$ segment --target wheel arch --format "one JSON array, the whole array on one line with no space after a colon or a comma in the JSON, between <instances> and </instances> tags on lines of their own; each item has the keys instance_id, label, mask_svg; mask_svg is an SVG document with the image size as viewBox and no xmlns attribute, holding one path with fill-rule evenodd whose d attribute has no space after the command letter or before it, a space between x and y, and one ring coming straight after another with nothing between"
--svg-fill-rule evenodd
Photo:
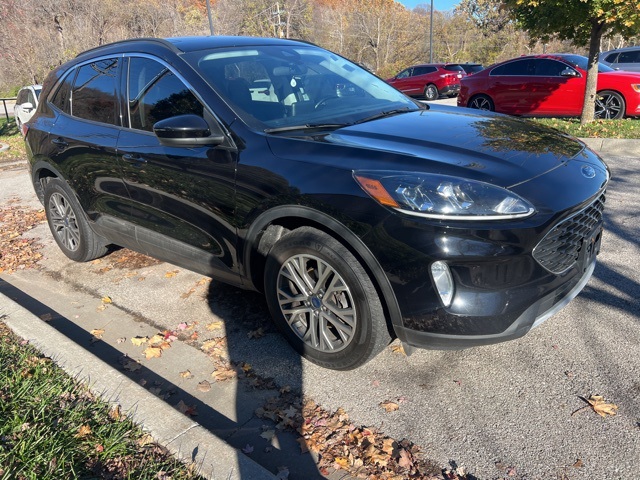
<instances>
[{"instance_id":1,"label":"wheel arch","mask_svg":"<svg viewBox=\"0 0 640 480\"><path fill-rule=\"evenodd\" d=\"M356 258L367 272L379 295L384 309L389 331L393 336L397 336L393 325L402 325L402 318L399 306L391 285L380 264L362 240L343 224L323 212L305 206L279 206L265 212L253 222L247 233L244 246L242 250L245 272L253 287L260 291L264 291L264 273L267 256L270 249L278 240L289 232L301 227L310 227L315 228L331 236L344 245Z\"/></svg>"},{"instance_id":2,"label":"wheel arch","mask_svg":"<svg viewBox=\"0 0 640 480\"><path fill-rule=\"evenodd\" d=\"M50 178L57 178L66 181L59 171L48 163L41 160L35 162L32 167L32 181L36 195L40 202L44 203L44 187Z\"/></svg>"}]
</instances>

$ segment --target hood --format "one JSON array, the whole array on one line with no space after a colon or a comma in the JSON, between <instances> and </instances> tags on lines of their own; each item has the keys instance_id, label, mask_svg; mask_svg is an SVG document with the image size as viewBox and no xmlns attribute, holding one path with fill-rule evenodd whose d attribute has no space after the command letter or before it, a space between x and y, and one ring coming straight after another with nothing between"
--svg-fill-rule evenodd
<instances>
[{"instance_id":1,"label":"hood","mask_svg":"<svg viewBox=\"0 0 640 480\"><path fill-rule=\"evenodd\" d=\"M461 170L469 170L469 178L485 177L485 180L507 187L535 178L557 168L579 156L585 161L589 155L584 154L584 144L571 137L532 122L507 116L453 107L432 107L428 110L398 115L340 129L325 137L325 141L334 144L399 154L397 158L386 157L400 169L435 170L445 170L449 173L466 176ZM386 168L394 169L393 164Z\"/></svg>"}]
</instances>

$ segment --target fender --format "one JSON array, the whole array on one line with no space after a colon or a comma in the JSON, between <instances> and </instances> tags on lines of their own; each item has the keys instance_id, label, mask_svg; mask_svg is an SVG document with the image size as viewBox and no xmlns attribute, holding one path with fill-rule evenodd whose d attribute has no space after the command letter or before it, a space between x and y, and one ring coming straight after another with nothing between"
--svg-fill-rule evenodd
<instances>
[{"instance_id":1,"label":"fender","mask_svg":"<svg viewBox=\"0 0 640 480\"><path fill-rule=\"evenodd\" d=\"M395 326L402 327L402 315L395 295L388 279L383 269L365 244L354 233L341 223L323 212L308 207L288 205L275 207L262 213L251 225L244 240L239 239L239 243L244 242L244 245L239 244L239 255L243 259L245 278L252 283L255 288L262 283L262 278L256 283L256 274L262 271L261 267L256 268L257 272L253 271L260 258L258 251L261 235L270 225L294 225L293 229L300 226L311 226L330 234L350 249L363 264L364 268L368 271L381 296L382 302L395 331Z\"/></svg>"}]
</instances>

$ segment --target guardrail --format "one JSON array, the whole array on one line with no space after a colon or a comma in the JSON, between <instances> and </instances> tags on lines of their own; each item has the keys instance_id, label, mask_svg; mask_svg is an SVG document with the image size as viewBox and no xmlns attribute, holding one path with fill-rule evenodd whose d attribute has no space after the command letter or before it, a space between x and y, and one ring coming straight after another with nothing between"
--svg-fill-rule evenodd
<instances>
[{"instance_id":1,"label":"guardrail","mask_svg":"<svg viewBox=\"0 0 640 480\"><path fill-rule=\"evenodd\" d=\"M5 116L8 122L10 120L8 112L8 110L6 102L9 101L14 101L18 98L16 97L12 97L14 98L0 98L0 101L2 101Z\"/></svg>"}]
</instances>

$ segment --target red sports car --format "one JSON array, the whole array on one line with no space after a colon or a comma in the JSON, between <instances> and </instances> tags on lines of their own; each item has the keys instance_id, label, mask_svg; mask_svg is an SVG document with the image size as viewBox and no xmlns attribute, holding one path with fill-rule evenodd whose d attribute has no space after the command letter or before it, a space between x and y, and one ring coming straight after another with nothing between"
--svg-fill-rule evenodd
<instances>
[{"instance_id":1,"label":"red sports car","mask_svg":"<svg viewBox=\"0 0 640 480\"><path fill-rule=\"evenodd\" d=\"M410 96L422 96L429 100L435 100L440 96L448 96L452 97L458 94L460 87L460 79L466 75L465 70L458 64L420 64L405 69L392 78L385 81L397 89Z\"/></svg>"},{"instance_id":2,"label":"red sports car","mask_svg":"<svg viewBox=\"0 0 640 480\"><path fill-rule=\"evenodd\" d=\"M524 56L493 65L480 72L462 79L460 92L457 102L458 106L468 107L516 115L541 116L579 116L582 110L586 83L587 57L570 54L544 55ZM616 119L626 116L640 116L640 73L617 71L599 63L595 118Z\"/></svg>"}]
</instances>

